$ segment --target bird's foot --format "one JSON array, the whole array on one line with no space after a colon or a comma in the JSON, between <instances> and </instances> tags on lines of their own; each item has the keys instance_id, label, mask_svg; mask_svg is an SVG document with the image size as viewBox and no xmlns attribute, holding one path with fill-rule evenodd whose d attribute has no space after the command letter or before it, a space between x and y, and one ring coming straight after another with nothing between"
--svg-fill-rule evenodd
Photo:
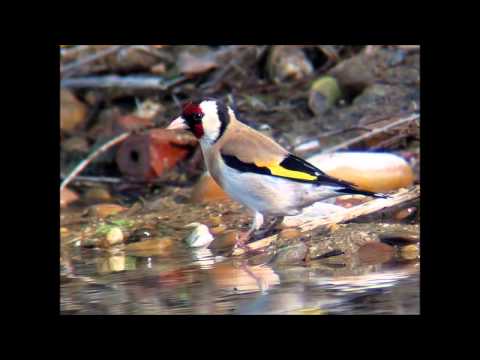
<instances>
[{"instance_id":1,"label":"bird's foot","mask_svg":"<svg viewBox=\"0 0 480 360\"><path fill-rule=\"evenodd\" d=\"M274 233L278 225L282 223L284 218L282 217L277 217L271 221L264 229L260 230L259 230L253 235L255 239L255 240L259 240L271 235Z\"/></svg>"},{"instance_id":2,"label":"bird's foot","mask_svg":"<svg viewBox=\"0 0 480 360\"><path fill-rule=\"evenodd\" d=\"M240 232L237 236L237 240L235 244L234 249L240 248L250 255L252 255L259 254L263 252L263 250L252 249L248 244L248 242L254 239L255 239L254 233L255 232L250 230L245 232Z\"/></svg>"}]
</instances>

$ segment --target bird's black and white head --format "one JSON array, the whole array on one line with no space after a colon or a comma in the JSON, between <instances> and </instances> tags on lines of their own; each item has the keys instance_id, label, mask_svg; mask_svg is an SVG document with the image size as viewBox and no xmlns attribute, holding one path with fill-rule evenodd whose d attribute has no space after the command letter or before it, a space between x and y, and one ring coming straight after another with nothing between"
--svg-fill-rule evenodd
<instances>
[{"instance_id":1,"label":"bird's black and white head","mask_svg":"<svg viewBox=\"0 0 480 360\"><path fill-rule=\"evenodd\" d=\"M233 111L225 104L218 100L212 100L208 99L200 102L191 102L185 105L180 116L174 120L172 122L166 129L182 129L191 131L200 141L203 145L211 145L218 141L223 135L229 124L232 115L234 116Z\"/></svg>"}]
</instances>

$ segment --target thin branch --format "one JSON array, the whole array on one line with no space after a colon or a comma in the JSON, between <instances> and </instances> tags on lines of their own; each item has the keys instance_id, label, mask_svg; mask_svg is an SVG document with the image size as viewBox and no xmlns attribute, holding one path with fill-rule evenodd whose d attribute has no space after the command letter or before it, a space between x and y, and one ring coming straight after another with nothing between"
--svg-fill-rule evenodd
<instances>
[{"instance_id":1,"label":"thin branch","mask_svg":"<svg viewBox=\"0 0 480 360\"><path fill-rule=\"evenodd\" d=\"M126 45L116 45L97 52L91 55L83 57L78 60L63 66L62 66L60 71L62 75L66 75L66 73L83 66L87 64L95 61L101 58L112 54L118 51Z\"/></svg>"},{"instance_id":2,"label":"thin branch","mask_svg":"<svg viewBox=\"0 0 480 360\"><path fill-rule=\"evenodd\" d=\"M120 178L113 177L95 176L76 176L75 178L70 181L73 182L87 182L106 183L110 183L114 184L119 183L125 181ZM65 179L65 176L60 178Z\"/></svg>"},{"instance_id":3,"label":"thin branch","mask_svg":"<svg viewBox=\"0 0 480 360\"><path fill-rule=\"evenodd\" d=\"M96 158L101 154L109 149L114 146L122 142L130 136L130 132L125 132L107 142L93 152L85 159L77 165L77 167L62 181L60 188L61 192L72 180L74 178L87 166Z\"/></svg>"},{"instance_id":4,"label":"thin branch","mask_svg":"<svg viewBox=\"0 0 480 360\"><path fill-rule=\"evenodd\" d=\"M405 118L402 118L391 123L383 127L377 128L366 134L361 135L357 137L346 141L340 144L327 149L321 153L330 153L346 148L350 147L352 145L356 144L373 137L377 135L388 131L389 130L402 125L416 121L420 118L420 114L413 114Z\"/></svg>"},{"instance_id":5,"label":"thin branch","mask_svg":"<svg viewBox=\"0 0 480 360\"><path fill-rule=\"evenodd\" d=\"M420 186L416 185L408 189L402 189L386 198L375 199L351 208L347 208L343 211L326 216L317 218L306 222L299 226L299 228L303 233L322 226L328 226L334 224L343 223L352 220L361 216L367 215L411 201L420 197ZM253 250L256 250L267 246L277 239L278 235L274 235L248 244L248 247ZM236 248L233 255L241 255L246 251L241 248Z\"/></svg>"},{"instance_id":6,"label":"thin branch","mask_svg":"<svg viewBox=\"0 0 480 360\"><path fill-rule=\"evenodd\" d=\"M156 76L125 76L123 77L115 75L108 75L106 76L91 76L87 77L63 79L61 82L61 87L72 88L98 88L103 89L118 88L134 90L166 90L178 84L186 79L186 77L182 76L167 81Z\"/></svg>"},{"instance_id":7,"label":"thin branch","mask_svg":"<svg viewBox=\"0 0 480 360\"><path fill-rule=\"evenodd\" d=\"M142 51L155 57L160 60L170 63L174 63L175 61L174 57L171 54L167 53L161 52L161 50L157 49L150 45L134 45L130 48Z\"/></svg>"}]
</instances>

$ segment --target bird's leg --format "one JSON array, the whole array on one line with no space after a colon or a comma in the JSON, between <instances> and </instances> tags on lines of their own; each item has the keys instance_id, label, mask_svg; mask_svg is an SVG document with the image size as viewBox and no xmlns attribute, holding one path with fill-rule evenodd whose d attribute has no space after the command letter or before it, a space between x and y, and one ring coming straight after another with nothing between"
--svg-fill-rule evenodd
<instances>
[{"instance_id":1,"label":"bird's leg","mask_svg":"<svg viewBox=\"0 0 480 360\"><path fill-rule=\"evenodd\" d=\"M278 217L275 217L265 228L260 231L258 231L255 237L258 238L262 238L266 236L280 224L283 222L284 217L282 216Z\"/></svg>"},{"instance_id":2,"label":"bird's leg","mask_svg":"<svg viewBox=\"0 0 480 360\"><path fill-rule=\"evenodd\" d=\"M247 243L250 239L255 231L259 229L262 225L264 220L264 218L262 214L258 212L254 212L254 218L250 227L248 231L239 235L235 245L235 247L239 247L242 248L247 251L251 249L247 246Z\"/></svg>"}]
</instances>

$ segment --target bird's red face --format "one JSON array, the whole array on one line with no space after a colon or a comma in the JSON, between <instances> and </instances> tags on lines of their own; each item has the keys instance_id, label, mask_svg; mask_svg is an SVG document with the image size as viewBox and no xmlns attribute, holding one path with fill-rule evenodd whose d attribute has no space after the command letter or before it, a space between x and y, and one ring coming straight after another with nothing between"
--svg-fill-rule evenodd
<instances>
[{"instance_id":1,"label":"bird's red face","mask_svg":"<svg viewBox=\"0 0 480 360\"><path fill-rule=\"evenodd\" d=\"M183 108L181 116L172 121L172 123L166 128L174 130L177 129L187 130L191 131L199 140L204 134L204 130L202 122L203 116L204 118L204 113L199 103L189 102Z\"/></svg>"},{"instance_id":2,"label":"bird's red face","mask_svg":"<svg viewBox=\"0 0 480 360\"><path fill-rule=\"evenodd\" d=\"M166 129L181 129L191 131L195 136L197 138L206 144L213 144L222 136L229 122L228 107L220 101L214 100L205 100L199 103L195 102L190 102L185 105L180 116L174 120L172 122Z\"/></svg>"},{"instance_id":3,"label":"bird's red face","mask_svg":"<svg viewBox=\"0 0 480 360\"><path fill-rule=\"evenodd\" d=\"M188 127L196 137L200 139L204 134L204 130L202 120L204 116L204 113L201 108L200 104L189 102L183 109L182 113L182 117L185 121Z\"/></svg>"}]
</instances>

